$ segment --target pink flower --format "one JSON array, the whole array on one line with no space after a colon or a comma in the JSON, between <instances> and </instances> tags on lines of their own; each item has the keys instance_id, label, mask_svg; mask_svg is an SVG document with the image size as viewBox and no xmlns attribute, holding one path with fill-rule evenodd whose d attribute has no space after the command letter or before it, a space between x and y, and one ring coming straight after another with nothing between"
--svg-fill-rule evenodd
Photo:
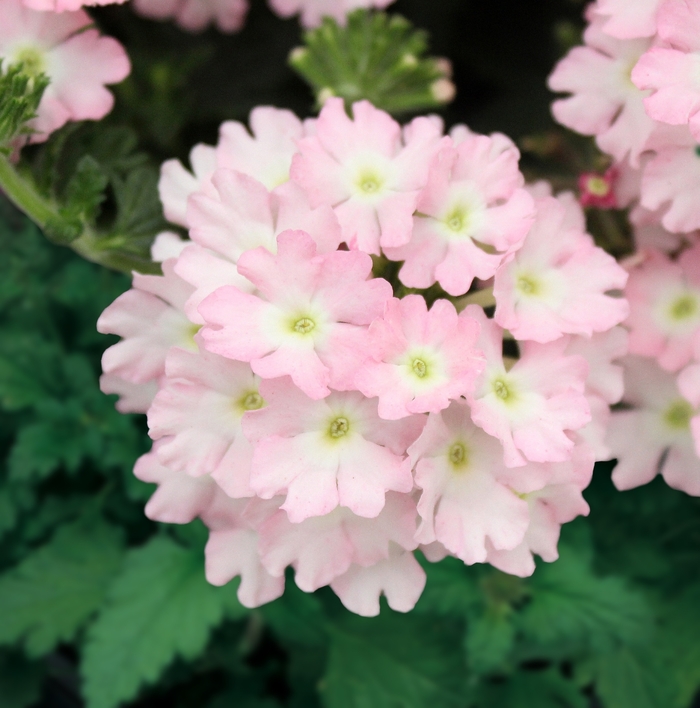
<instances>
[{"instance_id":1,"label":"pink flower","mask_svg":"<svg viewBox=\"0 0 700 708\"><path fill-rule=\"evenodd\" d=\"M656 357L661 367L675 372L690 362L694 347L700 346L700 243L692 248L683 252L677 262L672 261L665 255L656 251L649 251L641 265L631 270L629 281L626 292L630 305L630 314L625 324L630 330L629 342L631 354Z\"/></svg>"},{"instance_id":2,"label":"pink flower","mask_svg":"<svg viewBox=\"0 0 700 708\"><path fill-rule=\"evenodd\" d=\"M173 18L181 28L191 32L201 32L214 23L218 30L225 33L234 33L242 28L249 8L247 0L134 0L133 8L138 14L151 19L162 20Z\"/></svg>"},{"instance_id":3,"label":"pink flower","mask_svg":"<svg viewBox=\"0 0 700 708\"><path fill-rule=\"evenodd\" d=\"M592 9L595 14L602 16L605 22L601 29L610 36L622 39L631 39L639 37L652 37L656 32L658 10L665 0L625 0L597 0Z\"/></svg>"},{"instance_id":4,"label":"pink flower","mask_svg":"<svg viewBox=\"0 0 700 708\"><path fill-rule=\"evenodd\" d=\"M58 13L68 11L77 11L84 6L99 6L111 4L120 4L126 0L22 0L23 4L27 7L34 10L54 12Z\"/></svg>"},{"instance_id":5,"label":"pink flower","mask_svg":"<svg viewBox=\"0 0 700 708\"><path fill-rule=\"evenodd\" d=\"M615 165L602 174L594 172L585 172L580 175L578 180L579 196L579 200L582 206L587 207L593 207L601 209L612 209L619 208L618 200L615 193L614 185L617 177L617 170Z\"/></svg>"},{"instance_id":6,"label":"pink flower","mask_svg":"<svg viewBox=\"0 0 700 708\"><path fill-rule=\"evenodd\" d=\"M230 358L250 362L254 372L263 378L274 378L287 375L310 397L317 399L330 395L329 385L341 390L351 389L354 372L367 354L366 327L382 310L391 293L391 286L383 279L367 280L372 268L371 258L364 253L339 251L317 255L316 243L303 231L285 231L278 238L278 254L274 256L262 247L243 253L238 262L238 271L258 289L260 295L251 295L231 286L222 287L201 303L199 310L207 323L202 332L206 349Z\"/></svg>"},{"instance_id":7,"label":"pink flower","mask_svg":"<svg viewBox=\"0 0 700 708\"><path fill-rule=\"evenodd\" d=\"M456 147L444 147L433 161L426 188L419 194L411 239L405 246L384 249L388 258L405 261L398 277L407 287L426 288L437 281L446 292L455 297L466 293L475 277L485 280L493 276L506 253L519 247L534 219L534 202L522 187L524 180L518 168L519 152L511 141L497 134L491 137L473 134L465 137Z\"/></svg>"},{"instance_id":8,"label":"pink flower","mask_svg":"<svg viewBox=\"0 0 700 708\"><path fill-rule=\"evenodd\" d=\"M320 253L332 252L338 248L341 239L339 223L329 206L310 209L306 196L299 186L290 182L270 192L259 182L245 174L221 168L214 173L207 193L201 192L193 195L189 202L188 219L193 244L187 248L177 264L176 270L182 278L197 288L185 306L190 320L203 322L197 310L202 300L223 285L234 285L243 291L250 292L254 288L237 270L236 265L241 255L246 251L262 246L272 253L276 252L278 235L286 230L297 229L307 232L314 240Z\"/></svg>"},{"instance_id":9,"label":"pink flower","mask_svg":"<svg viewBox=\"0 0 700 708\"><path fill-rule=\"evenodd\" d=\"M416 540L424 545L438 540L449 551L468 564L486 561L488 539L497 549L512 549L522 541L529 522L527 504L499 478L506 469L503 464L503 450L497 439L486 434L472 423L468 406L462 402L452 402L449 408L439 413L431 413L422 434L408 451L416 467L416 485L423 490L417 508L422 521L416 533ZM519 470L524 480L528 471ZM537 489L539 480L534 480Z\"/></svg>"},{"instance_id":10,"label":"pink flower","mask_svg":"<svg viewBox=\"0 0 700 708\"><path fill-rule=\"evenodd\" d=\"M178 159L167 160L161 167L161 172L158 187L165 217L171 222L185 227L189 225L187 219L187 205L189 196L201 190L210 183L213 174L217 167L217 157L215 147L203 144L198 144L190 151L189 160L192 167L192 172L188 171Z\"/></svg>"},{"instance_id":11,"label":"pink flower","mask_svg":"<svg viewBox=\"0 0 700 708\"><path fill-rule=\"evenodd\" d=\"M632 80L640 89L652 91L644 101L648 114L656 120L674 125L688 124L695 139L700 141L700 10L696 3L685 0L665 0L661 6L658 15L658 35L665 46L653 46L642 56L632 72Z\"/></svg>"},{"instance_id":12,"label":"pink flower","mask_svg":"<svg viewBox=\"0 0 700 708\"><path fill-rule=\"evenodd\" d=\"M252 448L241 431L241 419L246 411L260 409L265 403L258 390L259 382L248 364L229 360L207 352L194 354L176 348L171 350L166 361L166 377L148 413L148 419L151 437L159 442L158 457L167 468L195 476L210 475L229 496L236 498L254 496L249 484L250 463L252 456Z\"/></svg>"},{"instance_id":13,"label":"pink flower","mask_svg":"<svg viewBox=\"0 0 700 708\"><path fill-rule=\"evenodd\" d=\"M241 578L237 593L239 601L246 607L257 607L281 596L284 590L284 576L270 574L260 562L260 539L257 529L263 520L275 513L276 502L261 502L257 500L233 500L220 491L200 517L210 530L209 539L205 549L205 566L206 578L211 584L219 586L227 583L235 577Z\"/></svg>"},{"instance_id":14,"label":"pink flower","mask_svg":"<svg viewBox=\"0 0 700 708\"><path fill-rule=\"evenodd\" d=\"M312 207L327 204L334 208L341 225L344 241L352 248L379 255L380 247L398 246L409 242L413 224L412 215L415 210L419 191L425 184L430 161L441 145L441 132L436 123L426 118L418 118L408 127L403 139L401 128L388 114L363 101L353 104L353 120L347 116L342 98L330 98L323 107L316 125L316 134L298 140L299 153L293 158L291 177L307 191Z\"/></svg>"},{"instance_id":15,"label":"pink flower","mask_svg":"<svg viewBox=\"0 0 700 708\"><path fill-rule=\"evenodd\" d=\"M591 418L588 404L584 395L585 380L588 374L588 364L581 356L566 356L564 352L568 341L564 338L547 344L528 342L521 345L521 358L507 371L502 358L502 329L494 322L487 319L479 306L469 305L460 316L472 317L481 323L481 335L477 345L486 355L486 367L476 383L475 392L469 397L473 422L503 443L505 464L509 467L524 466L527 460L535 462L564 461L570 458L575 443L566 432L581 429Z\"/></svg>"},{"instance_id":16,"label":"pink flower","mask_svg":"<svg viewBox=\"0 0 700 708\"><path fill-rule=\"evenodd\" d=\"M603 19L594 18L584 34L585 46L574 47L565 58L561 60L549 78L548 85L552 91L571 93L572 96L555 101L551 109L557 121L569 128L585 135L594 135L600 149L621 161L628 157L632 165L636 166L654 127L654 122L645 112L643 101L644 95L631 81L630 74L637 61L650 45L650 39L622 40L613 38L602 31Z\"/></svg>"},{"instance_id":17,"label":"pink flower","mask_svg":"<svg viewBox=\"0 0 700 708\"><path fill-rule=\"evenodd\" d=\"M377 517L371 519L354 515L350 510L340 506L326 516L312 517L300 523L292 523L285 512L280 510L265 520L258 528L260 536L260 556L264 566L270 574L276 577L283 577L285 568L290 565L294 568L296 584L305 592L312 592L348 572L353 564L367 568L391 557L394 544L407 551L417 548L414 538L416 519L416 507L410 496L392 492L387 494L385 506Z\"/></svg>"},{"instance_id":18,"label":"pink flower","mask_svg":"<svg viewBox=\"0 0 700 708\"><path fill-rule=\"evenodd\" d=\"M630 309L623 298L609 296L610 291L623 289L627 280L627 274L610 255L594 244L592 237L585 232L585 224L581 207L572 199L546 197L538 200L536 221L521 248L510 256L496 273L494 284L496 303L495 320L520 340L527 339L543 342L555 340L565 333L586 335L607 330L624 320Z\"/></svg>"},{"instance_id":19,"label":"pink flower","mask_svg":"<svg viewBox=\"0 0 700 708\"><path fill-rule=\"evenodd\" d=\"M42 98L37 115L28 125L35 131L29 142L42 142L53 132L70 120L99 120L111 110L114 98L104 85L121 82L130 73L130 62L122 46L115 39L100 36L97 30L89 28L93 20L82 10L58 14L39 12L28 9L18 0L0 0L2 19L0 26L0 55L8 65L22 62L30 74L45 73L51 81Z\"/></svg>"},{"instance_id":20,"label":"pink flower","mask_svg":"<svg viewBox=\"0 0 700 708\"><path fill-rule=\"evenodd\" d=\"M286 18L297 14L301 14L300 21L304 27L311 28L320 25L323 17L329 17L335 20L340 24L344 24L346 15L357 8L368 8L373 7L382 9L391 4L395 0L269 0L269 4L272 10L282 17Z\"/></svg>"},{"instance_id":21,"label":"pink flower","mask_svg":"<svg viewBox=\"0 0 700 708\"><path fill-rule=\"evenodd\" d=\"M219 491L215 482L210 477L193 478L185 473L167 468L160 461L157 454L159 443L155 443L151 452L140 457L136 462L133 474L141 481L159 485L146 505L145 514L149 519L166 523L185 524L189 523L202 514L211 504L213 499Z\"/></svg>"},{"instance_id":22,"label":"pink flower","mask_svg":"<svg viewBox=\"0 0 700 708\"><path fill-rule=\"evenodd\" d=\"M310 517L328 514L339 505L348 508L359 516L375 518L384 506L386 492L393 490L408 493L414 488L410 461L405 455L406 449L417 436L425 422L423 416L414 416L398 422L384 421L377 416L377 403L356 392L334 393L320 401L314 401L294 386L288 377L263 382L261 393L269 404L266 408L244 418L243 431L254 446L250 483L254 491L265 500L286 492L286 499L280 508L286 511L291 522L298 523Z\"/></svg>"},{"instance_id":23,"label":"pink flower","mask_svg":"<svg viewBox=\"0 0 700 708\"><path fill-rule=\"evenodd\" d=\"M423 296L410 295L400 300L393 298L387 302L383 318L375 320L369 328L370 354L355 376L355 385L367 397L379 396L379 417L390 420L406 417L413 413L436 412L448 406L450 401L471 392L475 379L482 369L483 361L475 346L479 329L477 323L468 317L459 317L453 305L448 300L436 300L429 312Z\"/></svg>"},{"instance_id":24,"label":"pink flower","mask_svg":"<svg viewBox=\"0 0 700 708\"><path fill-rule=\"evenodd\" d=\"M165 373L165 358L171 346L192 351L197 349L193 336L198 328L187 319L183 312L185 302L191 293L191 288L173 272L173 259L163 262L163 276L134 274L132 289L124 293L105 309L97 321L97 329L100 333L119 335L123 340L105 350L102 359L102 367L107 379L103 376L102 382L108 382L106 393L115 392L114 376L130 384L147 386L150 392L153 383L157 383ZM131 396L136 395L132 387L128 387Z\"/></svg>"},{"instance_id":25,"label":"pink flower","mask_svg":"<svg viewBox=\"0 0 700 708\"><path fill-rule=\"evenodd\" d=\"M696 454L700 457L700 364L694 363L683 369L679 375L677 383L679 390L683 396L692 406L696 413L690 418L690 426L695 445Z\"/></svg>"},{"instance_id":26,"label":"pink flower","mask_svg":"<svg viewBox=\"0 0 700 708\"><path fill-rule=\"evenodd\" d=\"M391 609L398 612L408 612L414 607L423 591L426 581L426 574L411 552L405 551L395 544L390 547L390 557L367 567L353 565L342 575L334 579L330 585L345 607L352 612L367 617L377 616L380 612L379 596L384 594Z\"/></svg>"},{"instance_id":27,"label":"pink flower","mask_svg":"<svg viewBox=\"0 0 700 708\"><path fill-rule=\"evenodd\" d=\"M297 141L305 135L313 133L315 120L301 121L292 111L266 106L258 106L251 111L249 119L250 133L242 123L234 121L225 121L220 128L217 149L218 166L244 173L262 183L269 191L288 181L293 156L297 151Z\"/></svg>"},{"instance_id":28,"label":"pink flower","mask_svg":"<svg viewBox=\"0 0 700 708\"><path fill-rule=\"evenodd\" d=\"M680 393L675 375L660 369L654 360L640 357L629 357L625 361L625 401L633 410L614 410L609 427L608 444L618 461L611 478L618 489L625 490L648 483L654 478L659 470L669 486L700 497L700 465L689 423L698 413L696 407Z\"/></svg>"}]
</instances>

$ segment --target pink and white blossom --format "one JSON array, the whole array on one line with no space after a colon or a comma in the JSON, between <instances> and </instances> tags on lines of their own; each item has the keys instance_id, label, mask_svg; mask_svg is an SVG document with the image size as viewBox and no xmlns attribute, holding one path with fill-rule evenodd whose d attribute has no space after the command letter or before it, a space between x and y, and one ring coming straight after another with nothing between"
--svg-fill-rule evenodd
<instances>
[{"instance_id":1,"label":"pink and white blossom","mask_svg":"<svg viewBox=\"0 0 700 708\"><path fill-rule=\"evenodd\" d=\"M220 32L227 33L235 33L243 27L249 7L248 0L134 0L133 5L135 12L140 15L155 20L162 20L173 19L182 29L192 32L202 32L213 23Z\"/></svg>"},{"instance_id":2,"label":"pink and white blossom","mask_svg":"<svg viewBox=\"0 0 700 708\"><path fill-rule=\"evenodd\" d=\"M258 289L259 295L246 293L233 286L221 287L201 303L199 311L207 323L202 332L206 348L225 357L250 362L253 371L262 378L274 378L287 375L310 397L317 399L330 395L330 386L340 391L353 388L353 377L358 367L368 354L367 327L382 312L384 304L392 295L389 283L381 279L367 280L373 263L368 255L357 251L339 251L319 255L312 237L302 231L285 231L278 238L277 256L262 247L245 252L238 260L238 271Z\"/></svg>"},{"instance_id":3,"label":"pink and white blossom","mask_svg":"<svg viewBox=\"0 0 700 708\"><path fill-rule=\"evenodd\" d=\"M662 370L653 359L630 356L624 360L625 372L625 396L623 400L632 409L614 411L609 425L608 444L618 461L611 478L618 489L627 490L650 482L659 471L668 485L694 496L700 496L700 464L689 422L698 414L697 408L679 391L677 377L673 374Z\"/></svg>"},{"instance_id":4,"label":"pink and white blossom","mask_svg":"<svg viewBox=\"0 0 700 708\"><path fill-rule=\"evenodd\" d=\"M411 239L405 246L384 249L389 259L405 261L399 273L400 282L409 287L426 288L437 282L449 295L458 296L468 292L474 278L485 280L492 277L506 254L520 246L534 219L534 204L529 194L523 189L524 179L518 168L519 152L513 143L502 135L487 136L471 134L455 146L445 146L433 160L427 183L418 198Z\"/></svg>"},{"instance_id":5,"label":"pink and white blossom","mask_svg":"<svg viewBox=\"0 0 700 708\"><path fill-rule=\"evenodd\" d=\"M598 247L586 231L583 213L574 198L556 198L548 197L538 200L536 220L523 245L506 259L495 275L494 292L496 303L495 321L519 340L552 341L566 333L590 336L594 333L608 330L625 319L629 311L628 303L622 297L613 297L609 292L623 289L628 278L626 271L618 265L614 258Z\"/></svg>"},{"instance_id":6,"label":"pink and white blossom","mask_svg":"<svg viewBox=\"0 0 700 708\"><path fill-rule=\"evenodd\" d=\"M363 517L376 517L384 506L386 493L390 491L409 493L413 488L412 465L405 452L420 432L426 420L420 415L397 421L385 421L377 416L377 399L367 399L357 392L334 392L322 400L312 400L296 387L288 377L263 382L259 391L268 404L264 409L244 417L243 430L254 447L250 480L251 488L262 498L267 499L286 493L286 499L280 508L286 511L291 522L298 523L312 516L324 516L340 505Z\"/></svg>"},{"instance_id":7,"label":"pink and white blossom","mask_svg":"<svg viewBox=\"0 0 700 708\"><path fill-rule=\"evenodd\" d=\"M400 300L393 298L386 303L383 317L375 320L369 327L369 343L368 356L355 375L355 385L366 396L379 398L379 414L382 419L395 420L415 413L436 412L448 406L450 401L469 394L473 388L475 379L483 368L483 360L475 345L479 332L478 323L468 317L459 317L454 306L448 300L437 300L429 311L422 296L410 295Z\"/></svg>"},{"instance_id":8,"label":"pink and white blossom","mask_svg":"<svg viewBox=\"0 0 700 708\"><path fill-rule=\"evenodd\" d=\"M651 47L639 60L632 73L632 80L640 89L652 91L644 100L647 112L653 119L673 125L688 125L695 139L700 141L700 8L696 3L685 0L665 0L659 9L657 21L660 46Z\"/></svg>"},{"instance_id":9,"label":"pink and white blossom","mask_svg":"<svg viewBox=\"0 0 700 708\"><path fill-rule=\"evenodd\" d=\"M692 248L683 252L677 261L672 261L665 255L656 251L648 251L640 265L631 270L626 292L630 305L630 314L625 324L630 331L629 338L630 353L638 355L656 357L661 367L675 372L690 362L694 349L700 345L700 244Z\"/></svg>"},{"instance_id":10,"label":"pink and white blossom","mask_svg":"<svg viewBox=\"0 0 700 708\"><path fill-rule=\"evenodd\" d=\"M509 467L524 466L527 460L534 462L564 461L570 458L575 442L568 433L580 429L592 419L584 392L589 366L583 357L565 355L566 337L547 344L527 342L521 345L521 357L510 370L506 369L502 354L503 331L493 320L488 320L479 306L469 305L461 315L477 319L481 325L481 335L476 345L485 353L486 366L476 383L475 390L469 398L473 421L490 435L498 438L503 445L505 465Z\"/></svg>"},{"instance_id":11,"label":"pink and white blossom","mask_svg":"<svg viewBox=\"0 0 700 708\"><path fill-rule=\"evenodd\" d=\"M552 111L556 120L567 127L585 135L595 136L599 148L621 162L628 158L633 166L638 166L640 157L655 126L654 120L647 115L643 101L645 94L632 83L630 75L638 59L650 47L651 39L617 39L603 32L604 19L594 16L584 34L585 46L574 47L556 66L548 81L550 90L573 95L553 102Z\"/></svg>"},{"instance_id":12,"label":"pink and white blossom","mask_svg":"<svg viewBox=\"0 0 700 708\"><path fill-rule=\"evenodd\" d=\"M592 12L601 17L605 21L601 29L610 36L622 39L632 39L642 37L651 37L655 35L657 30L657 15L660 7L665 0L618 0L598 0L592 7Z\"/></svg>"},{"instance_id":13,"label":"pink and white blossom","mask_svg":"<svg viewBox=\"0 0 700 708\"><path fill-rule=\"evenodd\" d=\"M247 364L227 359L205 351L194 353L175 348L170 351L166 360L166 376L148 413L148 420L151 438L159 441L157 454L162 463L172 470L181 471L193 476L210 475L229 496L236 498L253 496L253 491L248 487L252 447L241 431L241 419L246 411L260 409L265 403L258 390L260 382Z\"/></svg>"},{"instance_id":14,"label":"pink and white blossom","mask_svg":"<svg viewBox=\"0 0 700 708\"><path fill-rule=\"evenodd\" d=\"M4 60L4 65L22 63L25 71L31 75L46 74L50 80L39 105L36 117L27 124L35 132L29 137L30 142L44 142L51 133L70 121L102 119L112 108L115 98L104 86L121 82L130 72L130 62L122 46L112 38L103 36L91 26L93 22L87 13L79 9L72 12L40 12L30 9L17 0L0 0L0 58ZM70 3L60 9L74 8Z\"/></svg>"},{"instance_id":15,"label":"pink and white blossom","mask_svg":"<svg viewBox=\"0 0 700 708\"><path fill-rule=\"evenodd\" d=\"M346 114L344 100L331 97L325 104L318 118L315 134L298 141L299 154L295 155L292 165L292 179L301 185L307 193L313 208L325 204L333 207L341 225L344 240L351 249L358 249L373 254L380 254L380 247L399 247L410 240L419 191L425 186L431 158L443 145L442 132L437 123L427 118L418 118L402 133L401 126L387 113L364 100L353 104L353 119Z\"/></svg>"}]
</instances>

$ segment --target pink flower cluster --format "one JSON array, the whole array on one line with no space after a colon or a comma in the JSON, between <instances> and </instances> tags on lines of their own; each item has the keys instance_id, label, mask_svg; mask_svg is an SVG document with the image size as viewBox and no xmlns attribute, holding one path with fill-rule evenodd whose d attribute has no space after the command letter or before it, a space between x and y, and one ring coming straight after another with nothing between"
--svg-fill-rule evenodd
<instances>
[{"instance_id":1,"label":"pink flower cluster","mask_svg":"<svg viewBox=\"0 0 700 708\"><path fill-rule=\"evenodd\" d=\"M356 103L349 117L341 100L331 98L316 119L303 122L287 111L260 106L251 113L251 132L236 122L223 123L217 146L196 145L191 154L192 173L176 160L163 165L160 190L166 216L189 231L188 241L168 232L157 239L153 256L163 264L163 276L135 275L133 287L104 310L98 329L123 338L104 353L102 390L120 394L119 410L147 412L153 449L136 464L137 477L159 485L145 511L151 519L180 524L199 516L210 529L205 574L216 585L240 576L239 597L249 607L269 601L283 593L285 568L292 566L298 586L308 592L329 584L348 609L363 615L378 614L381 593L396 611L411 610L422 591L426 577L413 552L420 549L431 562L451 554L470 564L482 561L523 577L534 571L533 553L548 561L556 559L560 525L589 510L582 496L596 460L610 456L603 441L610 405L622 396L622 371L613 361L626 353L626 334L618 325L628 316L628 304L620 295L628 274L586 234L582 209L571 195L552 196L544 185L525 188L515 145L503 135L480 136L459 125L447 136L438 117L420 117L403 127L367 102ZM398 272L391 283L381 275Z\"/></svg>"},{"instance_id":2,"label":"pink flower cluster","mask_svg":"<svg viewBox=\"0 0 700 708\"><path fill-rule=\"evenodd\" d=\"M14 64L21 64L29 75L47 74L50 81L38 108L37 117L28 124L33 131L29 142L43 142L50 134L71 120L99 120L112 109L114 98L104 85L121 82L130 73L130 62L122 46L114 39L102 36L92 26L92 20L80 7L82 3L67 1L28 0L24 6L20 0L0 0L0 58L3 70ZM57 12L41 12L53 9Z\"/></svg>"},{"instance_id":3,"label":"pink flower cluster","mask_svg":"<svg viewBox=\"0 0 700 708\"><path fill-rule=\"evenodd\" d=\"M700 4L685 0L599 0L587 9L589 25L584 34L585 46L574 48L556 67L548 82L553 90L571 94L553 103L554 116L564 125L580 133L594 136L598 147L613 160L608 174L617 207L629 207L637 251L626 263L630 278L625 293L631 308L624 326L628 330L630 357L622 361L625 372L625 409L613 411L606 442L619 462L612 475L617 488L626 489L650 482L659 470L668 484L693 495L700 495L700 248L700 221Z\"/></svg>"}]
</instances>

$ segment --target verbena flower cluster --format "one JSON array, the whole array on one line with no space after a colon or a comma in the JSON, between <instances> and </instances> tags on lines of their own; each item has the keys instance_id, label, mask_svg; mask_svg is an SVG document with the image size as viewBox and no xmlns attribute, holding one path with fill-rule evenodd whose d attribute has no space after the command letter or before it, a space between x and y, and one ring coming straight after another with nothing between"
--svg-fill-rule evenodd
<instances>
[{"instance_id":1,"label":"verbena flower cluster","mask_svg":"<svg viewBox=\"0 0 700 708\"><path fill-rule=\"evenodd\" d=\"M589 24L584 35L585 46L576 47L558 65L549 80L552 90L572 94L553 103L554 116L564 125L580 133L594 136L600 149L611 158L612 165L604 177L589 176L584 191L588 202L601 206L629 207L637 252L624 263L630 275L626 293L631 311L625 325L629 332L629 357L624 359L625 384L624 407L613 412L607 441L613 454L619 461L612 478L619 490L647 483L660 471L667 483L692 495L700 495L700 241L700 4L686 0L598 0L586 12Z\"/></svg>"},{"instance_id":2,"label":"verbena flower cluster","mask_svg":"<svg viewBox=\"0 0 700 708\"><path fill-rule=\"evenodd\" d=\"M534 572L533 554L555 561L560 525L589 510L581 492L589 482L595 460L612 456L604 440L611 405L623 396L622 369L613 362L627 352L627 334L619 325L630 313L622 293L628 274L587 235L582 208L571 194L552 196L546 184L525 187L516 146L502 134L484 136L457 125L447 136L437 116L420 117L403 126L367 102L355 103L349 116L341 99L329 98L317 119L301 121L289 111L259 106L250 115L250 132L236 121L222 124L217 146L197 145L191 152L191 172L176 160L163 164L159 190L167 219L189 231L188 241L171 232L158 236L153 257L162 262L163 276L135 275L133 287L104 311L97 328L123 338L104 353L102 390L120 394L120 410L146 412L154 448L135 465L138 478L159 484L145 511L150 518L176 524L200 517L211 531L206 549L206 576L215 585L240 577L239 598L248 607L267 602L282 594L286 567L293 567L297 585L306 592L329 584L347 608L362 615L377 615L381 593L396 611L411 610L423 590L426 575L413 554L419 548L431 562L452 554L468 564L485 562L522 577Z\"/></svg>"}]
</instances>

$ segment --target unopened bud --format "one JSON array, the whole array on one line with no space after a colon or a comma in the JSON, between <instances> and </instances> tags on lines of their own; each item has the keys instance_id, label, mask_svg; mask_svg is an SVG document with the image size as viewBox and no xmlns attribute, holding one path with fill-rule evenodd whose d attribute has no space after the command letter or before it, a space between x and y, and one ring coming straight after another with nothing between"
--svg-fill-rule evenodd
<instances>
[{"instance_id":1,"label":"unopened bud","mask_svg":"<svg viewBox=\"0 0 700 708\"><path fill-rule=\"evenodd\" d=\"M452 101L456 94L456 88L454 83L448 79L442 78L433 82L430 88L433 98L440 103L448 103Z\"/></svg>"}]
</instances>

